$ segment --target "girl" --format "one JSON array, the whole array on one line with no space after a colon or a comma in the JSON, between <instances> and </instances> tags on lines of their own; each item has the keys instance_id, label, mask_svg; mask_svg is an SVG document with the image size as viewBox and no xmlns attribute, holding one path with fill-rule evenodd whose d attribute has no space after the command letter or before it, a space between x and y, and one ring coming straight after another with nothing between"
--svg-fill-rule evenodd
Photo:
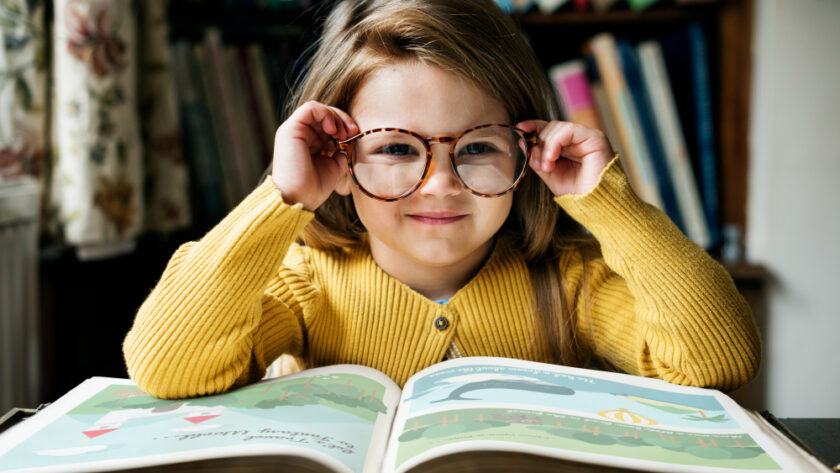
<instances>
[{"instance_id":1,"label":"girl","mask_svg":"<svg viewBox=\"0 0 840 473\"><path fill-rule=\"evenodd\" d=\"M264 377L267 365L284 353L293 355L309 366L354 362L380 369L402 385L410 375L447 357L485 355L582 365L594 358L631 374L658 377L675 383L734 389L753 377L759 364L760 342L748 307L721 266L685 237L660 211L638 200L603 134L572 123L546 120L557 115L556 100L532 54L510 19L489 0L357 0L341 2L331 13L305 76L297 85L291 112L276 132L272 174L200 241L185 243L173 256L160 280L140 309L123 345L129 373L143 390L166 399L217 393Z\"/></svg>"}]
</instances>

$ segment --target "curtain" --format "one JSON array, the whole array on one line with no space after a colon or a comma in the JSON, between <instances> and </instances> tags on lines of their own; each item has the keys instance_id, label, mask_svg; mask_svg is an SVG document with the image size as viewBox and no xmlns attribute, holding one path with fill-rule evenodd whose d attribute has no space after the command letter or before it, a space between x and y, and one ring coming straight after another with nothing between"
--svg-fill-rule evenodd
<instances>
[{"instance_id":1,"label":"curtain","mask_svg":"<svg viewBox=\"0 0 840 473\"><path fill-rule=\"evenodd\" d=\"M44 29L44 6L41 0L20 1L0 0L0 178L12 178L23 175L30 175L42 178L45 170L47 109L46 64L46 39Z\"/></svg>"},{"instance_id":2,"label":"curtain","mask_svg":"<svg viewBox=\"0 0 840 473\"><path fill-rule=\"evenodd\" d=\"M170 49L168 45L168 25L166 21L166 2L159 0L143 0L140 4L141 27L140 44L140 110L145 157L147 217L147 229L165 232L188 226L192 220L188 196L188 171L184 156L179 118L179 105L170 65Z\"/></svg>"},{"instance_id":3,"label":"curtain","mask_svg":"<svg viewBox=\"0 0 840 473\"><path fill-rule=\"evenodd\" d=\"M5 178L29 174L40 178L47 197L44 213L50 235L61 242L82 247L105 246L133 240L145 230L168 232L190 225L187 172L183 157L176 96L170 71L167 41L166 2L155 0L55 0L52 4L52 26L50 38L45 35L45 6L42 0L0 0L0 174Z\"/></svg>"}]
</instances>

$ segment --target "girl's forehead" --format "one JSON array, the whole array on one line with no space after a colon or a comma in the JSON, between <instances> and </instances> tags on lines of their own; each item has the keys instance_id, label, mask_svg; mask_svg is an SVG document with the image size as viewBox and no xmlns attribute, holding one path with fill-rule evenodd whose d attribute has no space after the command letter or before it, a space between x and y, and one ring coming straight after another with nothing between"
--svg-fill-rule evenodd
<instances>
[{"instance_id":1,"label":"girl's forehead","mask_svg":"<svg viewBox=\"0 0 840 473\"><path fill-rule=\"evenodd\" d=\"M362 130L380 127L398 127L410 129L426 135L455 134L467 128L486 123L507 121L507 113L502 103L489 95L476 85L457 75L436 66L415 61L406 61L382 67L373 71L358 89L350 108L349 112Z\"/></svg>"}]
</instances>

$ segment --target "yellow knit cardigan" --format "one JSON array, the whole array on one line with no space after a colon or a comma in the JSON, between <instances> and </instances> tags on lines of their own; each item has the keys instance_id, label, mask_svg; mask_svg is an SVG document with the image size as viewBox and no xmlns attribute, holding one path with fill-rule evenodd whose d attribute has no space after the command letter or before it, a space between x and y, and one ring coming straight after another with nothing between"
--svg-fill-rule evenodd
<instances>
[{"instance_id":1,"label":"yellow knit cardigan","mask_svg":"<svg viewBox=\"0 0 840 473\"><path fill-rule=\"evenodd\" d=\"M178 398L222 392L233 386L261 379L268 364L285 352L304 359L308 367L340 363L362 364L380 369L402 386L410 375L443 359L453 341L462 355L508 357L549 362L547 344L541 337L534 337L533 290L522 255L502 237L480 271L444 305L431 301L378 268L366 246L330 252L316 250L293 242L314 215L298 205L288 206L269 178L202 239L182 245L171 258L159 282L142 305L123 345L129 374L143 390L161 398ZM760 342L751 312L726 271L678 230L662 212L636 198L615 158L602 174L598 185L589 194L557 197L556 202L599 240L602 256L583 262L579 251L567 251L559 262L566 296L577 309L577 337L581 344L630 374L657 377L674 383L733 389L753 378L760 362ZM580 300L585 292L590 296L586 304Z\"/></svg>"}]
</instances>

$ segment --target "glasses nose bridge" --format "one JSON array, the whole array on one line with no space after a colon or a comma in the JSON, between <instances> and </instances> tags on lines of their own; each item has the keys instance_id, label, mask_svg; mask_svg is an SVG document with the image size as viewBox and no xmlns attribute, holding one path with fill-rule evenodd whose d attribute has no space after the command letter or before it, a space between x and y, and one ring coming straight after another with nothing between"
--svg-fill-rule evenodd
<instances>
[{"instance_id":1,"label":"glasses nose bridge","mask_svg":"<svg viewBox=\"0 0 840 473\"><path fill-rule=\"evenodd\" d=\"M454 142L458 138L451 136L434 136L426 138L426 142L430 145L438 143L443 144L448 144Z\"/></svg>"},{"instance_id":2,"label":"glasses nose bridge","mask_svg":"<svg viewBox=\"0 0 840 473\"><path fill-rule=\"evenodd\" d=\"M425 137L425 141L431 158L433 158L435 153L434 152L433 145L438 144L443 145L447 145L446 151L441 155L448 160L453 148L454 144L457 140L457 137L451 136L431 136L426 138Z\"/></svg>"}]
</instances>

